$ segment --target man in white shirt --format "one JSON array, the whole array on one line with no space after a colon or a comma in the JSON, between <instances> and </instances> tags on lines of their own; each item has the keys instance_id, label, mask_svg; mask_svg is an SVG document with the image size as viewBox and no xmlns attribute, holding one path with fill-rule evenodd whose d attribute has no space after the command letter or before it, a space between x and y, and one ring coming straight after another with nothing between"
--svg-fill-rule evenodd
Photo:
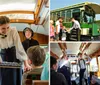
<instances>
[{"instance_id":1,"label":"man in white shirt","mask_svg":"<svg viewBox=\"0 0 100 85\"><path fill-rule=\"evenodd\" d=\"M81 31L80 24L77 20L76 20L73 18L71 18L71 22L73 22L74 23L72 27L71 26L70 31L73 29L80 29Z\"/></svg>"},{"instance_id":2,"label":"man in white shirt","mask_svg":"<svg viewBox=\"0 0 100 85\"><path fill-rule=\"evenodd\" d=\"M63 53L63 55L61 59L59 60L58 65L58 72L62 73L65 77L66 79L67 82L68 80L68 85L71 85L71 81L70 68L70 64L71 66L70 61L68 58L66 53Z\"/></svg>"},{"instance_id":3,"label":"man in white shirt","mask_svg":"<svg viewBox=\"0 0 100 85\"><path fill-rule=\"evenodd\" d=\"M78 36L79 38L78 34L79 35L81 30L80 25L80 23L76 20L73 18L71 18L71 22L73 22L73 26L68 30L71 32L71 36L76 30L76 36L77 40L79 40Z\"/></svg>"},{"instance_id":4,"label":"man in white shirt","mask_svg":"<svg viewBox=\"0 0 100 85\"><path fill-rule=\"evenodd\" d=\"M86 69L86 63L84 59L82 57L82 53L78 53L79 58L78 62L80 69L79 75L80 75L79 85L82 85L82 80L84 77L84 73Z\"/></svg>"},{"instance_id":5,"label":"man in white shirt","mask_svg":"<svg viewBox=\"0 0 100 85\"><path fill-rule=\"evenodd\" d=\"M61 17L60 16L56 22L56 38L57 40L61 40L62 32L61 26L60 26L63 21L63 18Z\"/></svg>"}]
</instances>

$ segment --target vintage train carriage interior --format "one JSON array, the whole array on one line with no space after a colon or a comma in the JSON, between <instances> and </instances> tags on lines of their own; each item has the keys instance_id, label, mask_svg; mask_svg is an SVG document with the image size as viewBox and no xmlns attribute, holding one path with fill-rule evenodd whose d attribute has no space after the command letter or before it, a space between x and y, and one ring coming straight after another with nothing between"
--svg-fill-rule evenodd
<instances>
[{"instance_id":1,"label":"vintage train carriage interior","mask_svg":"<svg viewBox=\"0 0 100 85\"><path fill-rule=\"evenodd\" d=\"M72 74L70 74L72 85L79 85L79 79L78 81L79 75L79 69L80 71L79 67L79 64L77 63L78 55L79 52L82 52L83 54L85 53L91 58L90 62L89 60L86 61L86 65L88 80L88 84L91 85L93 84L90 84L90 80L89 79L92 71L97 77L97 80L99 80L100 78L100 43L91 43L83 42L85 43L81 42L74 43L70 42L72 43L51 43L50 50L50 55L55 57L58 61L59 64L59 61L63 55L62 49L63 51L65 48L64 44L65 44L67 49L66 52L68 58L71 64L70 67L70 73ZM83 55L82 57L85 59L86 57ZM84 85L86 85L85 82ZM96 78L94 78L95 79L96 81ZM76 82L73 82L74 81Z\"/></svg>"}]
</instances>

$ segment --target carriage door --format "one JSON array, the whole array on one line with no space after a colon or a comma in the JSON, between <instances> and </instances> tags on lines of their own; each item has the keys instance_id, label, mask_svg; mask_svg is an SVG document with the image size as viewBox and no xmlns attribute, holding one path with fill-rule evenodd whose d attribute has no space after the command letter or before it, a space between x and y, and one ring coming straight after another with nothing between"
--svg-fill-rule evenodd
<instances>
[{"instance_id":1,"label":"carriage door","mask_svg":"<svg viewBox=\"0 0 100 85\"><path fill-rule=\"evenodd\" d=\"M77 20L80 22L80 9L74 9L72 12L72 16Z\"/></svg>"}]
</instances>

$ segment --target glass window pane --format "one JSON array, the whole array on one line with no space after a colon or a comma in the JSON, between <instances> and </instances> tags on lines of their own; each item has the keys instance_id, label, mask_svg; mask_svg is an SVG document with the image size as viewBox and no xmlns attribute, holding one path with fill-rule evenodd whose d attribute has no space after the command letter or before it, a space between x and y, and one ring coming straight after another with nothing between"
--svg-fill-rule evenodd
<instances>
[{"instance_id":1,"label":"glass window pane","mask_svg":"<svg viewBox=\"0 0 100 85\"><path fill-rule=\"evenodd\" d=\"M15 14L16 13L12 14L3 14L3 16L6 16L10 18L11 19L25 19L34 20L34 15L32 14L19 14L21 13ZM1 14L0 16L2 16Z\"/></svg>"},{"instance_id":2,"label":"glass window pane","mask_svg":"<svg viewBox=\"0 0 100 85\"><path fill-rule=\"evenodd\" d=\"M68 23L71 17L71 11L69 10L70 11L66 11L66 20Z\"/></svg>"},{"instance_id":3,"label":"glass window pane","mask_svg":"<svg viewBox=\"0 0 100 85\"><path fill-rule=\"evenodd\" d=\"M65 11L66 10L62 11L61 16L62 17L64 18L64 22L65 20Z\"/></svg>"},{"instance_id":4,"label":"glass window pane","mask_svg":"<svg viewBox=\"0 0 100 85\"><path fill-rule=\"evenodd\" d=\"M57 12L57 17L60 17L60 12Z\"/></svg>"},{"instance_id":5,"label":"glass window pane","mask_svg":"<svg viewBox=\"0 0 100 85\"><path fill-rule=\"evenodd\" d=\"M65 17L65 11L62 11L61 16L62 17L66 18Z\"/></svg>"}]
</instances>

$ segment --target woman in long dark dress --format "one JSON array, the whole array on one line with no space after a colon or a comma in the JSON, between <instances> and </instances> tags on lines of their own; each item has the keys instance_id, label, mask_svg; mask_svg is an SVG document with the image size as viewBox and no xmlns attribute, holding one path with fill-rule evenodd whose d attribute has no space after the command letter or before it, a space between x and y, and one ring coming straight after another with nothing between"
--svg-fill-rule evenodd
<instances>
[{"instance_id":1,"label":"woman in long dark dress","mask_svg":"<svg viewBox=\"0 0 100 85\"><path fill-rule=\"evenodd\" d=\"M0 49L1 49L0 53L2 60L2 61L11 62L16 62L20 63L18 62L23 62L25 67L24 69L26 70L30 70L31 68L28 63L27 61L28 59L26 54L23 48L21 43L20 38L16 29L17 28L11 28L10 25L10 21L8 17L4 16L0 16ZM0 81L1 85L21 85L21 84L22 68L18 69L14 68L0 68Z\"/></svg>"},{"instance_id":2,"label":"woman in long dark dress","mask_svg":"<svg viewBox=\"0 0 100 85\"><path fill-rule=\"evenodd\" d=\"M25 35L26 40L23 41L22 44L24 48L24 49L26 52L29 47L39 45L39 42L31 37L35 36L34 35L34 33L32 29L28 27L26 27L23 31L24 37Z\"/></svg>"}]
</instances>

